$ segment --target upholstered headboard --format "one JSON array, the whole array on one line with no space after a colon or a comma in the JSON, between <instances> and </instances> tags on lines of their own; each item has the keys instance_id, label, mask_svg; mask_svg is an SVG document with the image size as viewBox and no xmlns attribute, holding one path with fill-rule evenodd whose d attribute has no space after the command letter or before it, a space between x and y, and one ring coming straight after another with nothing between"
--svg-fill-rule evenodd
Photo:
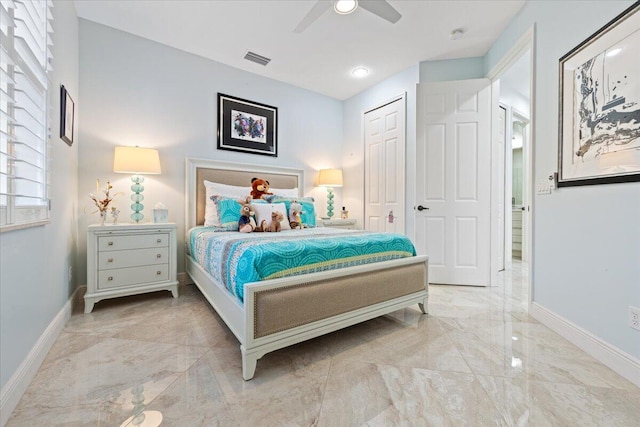
<instances>
[{"instance_id":1,"label":"upholstered headboard","mask_svg":"<svg viewBox=\"0 0 640 427\"><path fill-rule=\"evenodd\" d=\"M204 224L205 201L205 193L204 180L230 185L249 187L253 177L258 177L268 180L271 187L281 189L298 188L301 196L304 190L304 172L299 169L283 168L252 164L245 164L199 159L192 159L188 158L186 166L186 187L187 209L186 214L187 230L194 226Z\"/></svg>"}]
</instances>

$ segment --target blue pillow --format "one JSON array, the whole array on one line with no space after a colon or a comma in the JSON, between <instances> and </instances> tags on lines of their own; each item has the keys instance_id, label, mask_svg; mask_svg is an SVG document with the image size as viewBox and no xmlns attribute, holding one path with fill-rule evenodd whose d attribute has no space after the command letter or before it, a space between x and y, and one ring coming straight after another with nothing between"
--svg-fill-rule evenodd
<instances>
[{"instance_id":1,"label":"blue pillow","mask_svg":"<svg viewBox=\"0 0 640 427\"><path fill-rule=\"evenodd\" d=\"M287 213L289 212L291 204L293 200L297 201L302 207L302 211L301 218L302 222L305 226L312 227L316 227L316 217L315 210L314 201L313 197L293 198L287 198L279 196L274 196L271 202L274 203L282 202L285 203Z\"/></svg>"},{"instance_id":2,"label":"blue pillow","mask_svg":"<svg viewBox=\"0 0 640 427\"><path fill-rule=\"evenodd\" d=\"M236 199L214 195L211 198L217 212L221 227L230 231L238 231L238 224L241 214L241 205Z\"/></svg>"}]
</instances>

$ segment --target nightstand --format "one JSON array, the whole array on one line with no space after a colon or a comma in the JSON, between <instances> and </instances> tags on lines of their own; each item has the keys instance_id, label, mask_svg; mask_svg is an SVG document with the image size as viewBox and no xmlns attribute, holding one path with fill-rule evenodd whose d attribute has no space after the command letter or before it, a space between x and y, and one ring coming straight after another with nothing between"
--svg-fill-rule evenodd
<instances>
[{"instance_id":1,"label":"nightstand","mask_svg":"<svg viewBox=\"0 0 640 427\"><path fill-rule=\"evenodd\" d=\"M323 226L332 228L351 229L356 229L356 219L322 219L321 221Z\"/></svg>"},{"instance_id":2,"label":"nightstand","mask_svg":"<svg viewBox=\"0 0 640 427\"><path fill-rule=\"evenodd\" d=\"M176 233L176 223L145 223L143 224L89 225L87 233L87 291L85 295L85 313L91 312L95 303L104 299L162 290L172 291L174 299L178 297Z\"/></svg>"}]
</instances>

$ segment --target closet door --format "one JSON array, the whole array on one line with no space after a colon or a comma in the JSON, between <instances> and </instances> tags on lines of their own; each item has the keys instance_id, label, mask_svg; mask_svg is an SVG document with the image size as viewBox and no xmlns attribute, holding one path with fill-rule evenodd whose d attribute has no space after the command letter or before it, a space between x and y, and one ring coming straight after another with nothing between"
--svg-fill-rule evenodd
<instances>
[{"instance_id":1,"label":"closet door","mask_svg":"<svg viewBox=\"0 0 640 427\"><path fill-rule=\"evenodd\" d=\"M372 231L405 233L405 145L406 136L405 113L405 96L364 113L365 173L365 220L364 229Z\"/></svg>"}]
</instances>

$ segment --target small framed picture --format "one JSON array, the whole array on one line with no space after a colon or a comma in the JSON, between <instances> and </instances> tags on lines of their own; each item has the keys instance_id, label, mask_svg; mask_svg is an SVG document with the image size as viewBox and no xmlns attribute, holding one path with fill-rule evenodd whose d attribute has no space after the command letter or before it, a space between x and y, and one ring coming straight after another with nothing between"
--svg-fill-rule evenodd
<instances>
[{"instance_id":1,"label":"small framed picture","mask_svg":"<svg viewBox=\"0 0 640 427\"><path fill-rule=\"evenodd\" d=\"M277 157L277 143L278 109L275 107L218 93L218 149L236 151Z\"/></svg>"},{"instance_id":2,"label":"small framed picture","mask_svg":"<svg viewBox=\"0 0 640 427\"><path fill-rule=\"evenodd\" d=\"M74 124L75 104L65 87L61 84L60 125L60 138L66 142L70 147L74 141Z\"/></svg>"},{"instance_id":3,"label":"small framed picture","mask_svg":"<svg viewBox=\"0 0 640 427\"><path fill-rule=\"evenodd\" d=\"M559 170L558 187L640 181L640 1L636 3L560 59L560 79Z\"/></svg>"}]
</instances>

